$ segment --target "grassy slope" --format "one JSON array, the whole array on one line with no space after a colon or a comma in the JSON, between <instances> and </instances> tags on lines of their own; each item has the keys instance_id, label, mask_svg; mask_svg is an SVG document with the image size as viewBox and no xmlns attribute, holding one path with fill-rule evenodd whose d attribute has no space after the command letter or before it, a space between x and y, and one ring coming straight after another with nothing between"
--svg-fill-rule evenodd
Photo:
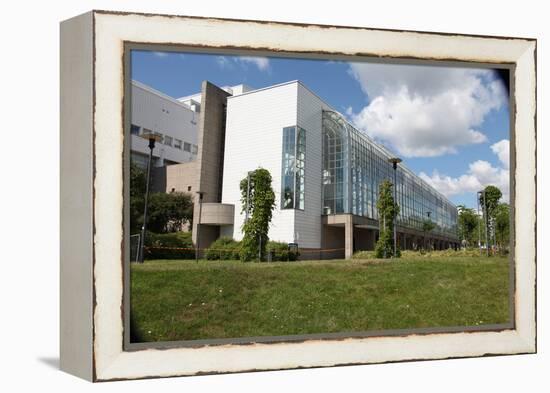
<instances>
[{"instance_id":1,"label":"grassy slope","mask_svg":"<svg viewBox=\"0 0 550 393\"><path fill-rule=\"evenodd\" d=\"M141 265L131 265L131 291L133 334L136 341L157 341L342 332L406 328L477 325L508 322L508 261L504 258L455 258L403 259L398 261L376 262L366 260L280 263L201 262L179 261L151 261Z\"/></svg>"}]
</instances>

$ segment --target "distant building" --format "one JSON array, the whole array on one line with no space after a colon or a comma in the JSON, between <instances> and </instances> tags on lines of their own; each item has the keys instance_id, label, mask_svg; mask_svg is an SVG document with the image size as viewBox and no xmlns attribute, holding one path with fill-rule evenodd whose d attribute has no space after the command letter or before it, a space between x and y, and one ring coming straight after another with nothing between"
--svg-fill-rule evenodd
<instances>
[{"instance_id":1,"label":"distant building","mask_svg":"<svg viewBox=\"0 0 550 393\"><path fill-rule=\"evenodd\" d=\"M174 106L195 115L196 128L173 127L189 134L187 139L198 146L198 155L188 157L192 162L169 166L167 151L163 155L165 166L155 170L155 189L166 191L204 191L201 219L200 245L205 248L220 236L229 236L239 240L244 219L241 209L239 182L252 170L262 166L271 173L276 197L276 206L269 232L269 239L299 244L303 257L318 258L350 257L355 250L373 250L380 230L376 205L379 184L385 179L393 180L393 169L388 160L392 154L361 132L298 80L255 90L245 86L220 88L208 82L203 82L201 93L175 100ZM458 247L457 224L457 209L448 199L400 163L397 170L397 197L400 210L397 229L399 246L403 249L419 247L427 242L434 248ZM197 241L198 207L196 197L193 239ZM429 233L423 233L423 223L428 220L436 225Z\"/></svg>"},{"instance_id":2,"label":"distant building","mask_svg":"<svg viewBox=\"0 0 550 393\"><path fill-rule=\"evenodd\" d=\"M131 108L131 159L134 164L146 168L149 150L147 141L139 136L145 132L153 132L162 137L162 140L153 151L153 166L158 167L192 161L196 159L198 151L197 141L199 113L187 105L179 101L136 81L132 81Z\"/></svg>"}]
</instances>

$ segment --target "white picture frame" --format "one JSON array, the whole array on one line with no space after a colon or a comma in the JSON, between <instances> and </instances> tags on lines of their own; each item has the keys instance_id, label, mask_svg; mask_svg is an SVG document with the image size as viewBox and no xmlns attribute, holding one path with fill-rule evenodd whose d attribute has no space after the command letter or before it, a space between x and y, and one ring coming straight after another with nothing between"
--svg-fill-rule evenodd
<instances>
[{"instance_id":1,"label":"white picture frame","mask_svg":"<svg viewBox=\"0 0 550 393\"><path fill-rule=\"evenodd\" d=\"M127 13L92 11L61 23L61 369L90 381L99 381L328 366L528 353L536 351L536 39L489 37L361 28ZM359 56L386 60L427 62L440 61L504 65L511 68L512 112L513 130L512 134L511 199L514 209L513 231L515 235L513 248L514 316L513 326L499 331L435 332L430 333L329 339L317 338L294 342L209 345L185 347L126 349L124 343L125 310L124 297L125 285L123 219L124 102L125 86L124 63L125 43L153 44L168 48L203 48L260 53L289 53L307 56Z\"/></svg>"}]
</instances>

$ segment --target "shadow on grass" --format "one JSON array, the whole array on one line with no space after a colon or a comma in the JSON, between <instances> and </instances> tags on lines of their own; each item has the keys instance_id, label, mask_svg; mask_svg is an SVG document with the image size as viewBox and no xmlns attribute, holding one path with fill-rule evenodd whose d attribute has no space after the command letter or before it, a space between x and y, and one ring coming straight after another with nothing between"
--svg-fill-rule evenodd
<instances>
[{"instance_id":1,"label":"shadow on grass","mask_svg":"<svg viewBox=\"0 0 550 393\"><path fill-rule=\"evenodd\" d=\"M147 342L145 341L143 333L141 329L137 324L134 317L132 311L130 314L130 343L138 343Z\"/></svg>"}]
</instances>

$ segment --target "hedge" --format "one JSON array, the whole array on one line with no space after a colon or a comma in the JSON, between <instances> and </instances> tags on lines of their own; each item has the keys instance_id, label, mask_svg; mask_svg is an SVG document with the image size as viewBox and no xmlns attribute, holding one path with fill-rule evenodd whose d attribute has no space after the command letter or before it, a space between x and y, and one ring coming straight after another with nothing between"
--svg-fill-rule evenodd
<instances>
[{"instance_id":1,"label":"hedge","mask_svg":"<svg viewBox=\"0 0 550 393\"><path fill-rule=\"evenodd\" d=\"M147 233L145 245L147 246L144 255L146 259L191 259L195 258L195 253L192 241L192 236L191 232L185 232L181 231L171 233L159 234L151 232Z\"/></svg>"},{"instance_id":2,"label":"hedge","mask_svg":"<svg viewBox=\"0 0 550 393\"><path fill-rule=\"evenodd\" d=\"M282 242L273 241L269 241L267 247L267 253L272 252L272 261L296 261L299 255L299 251L289 251L288 243Z\"/></svg>"},{"instance_id":3,"label":"hedge","mask_svg":"<svg viewBox=\"0 0 550 393\"><path fill-rule=\"evenodd\" d=\"M221 237L214 241L211 245L205 252L205 258L209 260L238 260L239 258L240 242L236 241L229 237Z\"/></svg>"},{"instance_id":4,"label":"hedge","mask_svg":"<svg viewBox=\"0 0 550 393\"><path fill-rule=\"evenodd\" d=\"M221 237L214 242L205 252L205 258L209 260L238 260L240 255L239 254L241 243L229 237ZM269 241L265 250L272 253L272 261L296 261L299 255L299 252L289 252L288 244L283 242Z\"/></svg>"}]
</instances>

